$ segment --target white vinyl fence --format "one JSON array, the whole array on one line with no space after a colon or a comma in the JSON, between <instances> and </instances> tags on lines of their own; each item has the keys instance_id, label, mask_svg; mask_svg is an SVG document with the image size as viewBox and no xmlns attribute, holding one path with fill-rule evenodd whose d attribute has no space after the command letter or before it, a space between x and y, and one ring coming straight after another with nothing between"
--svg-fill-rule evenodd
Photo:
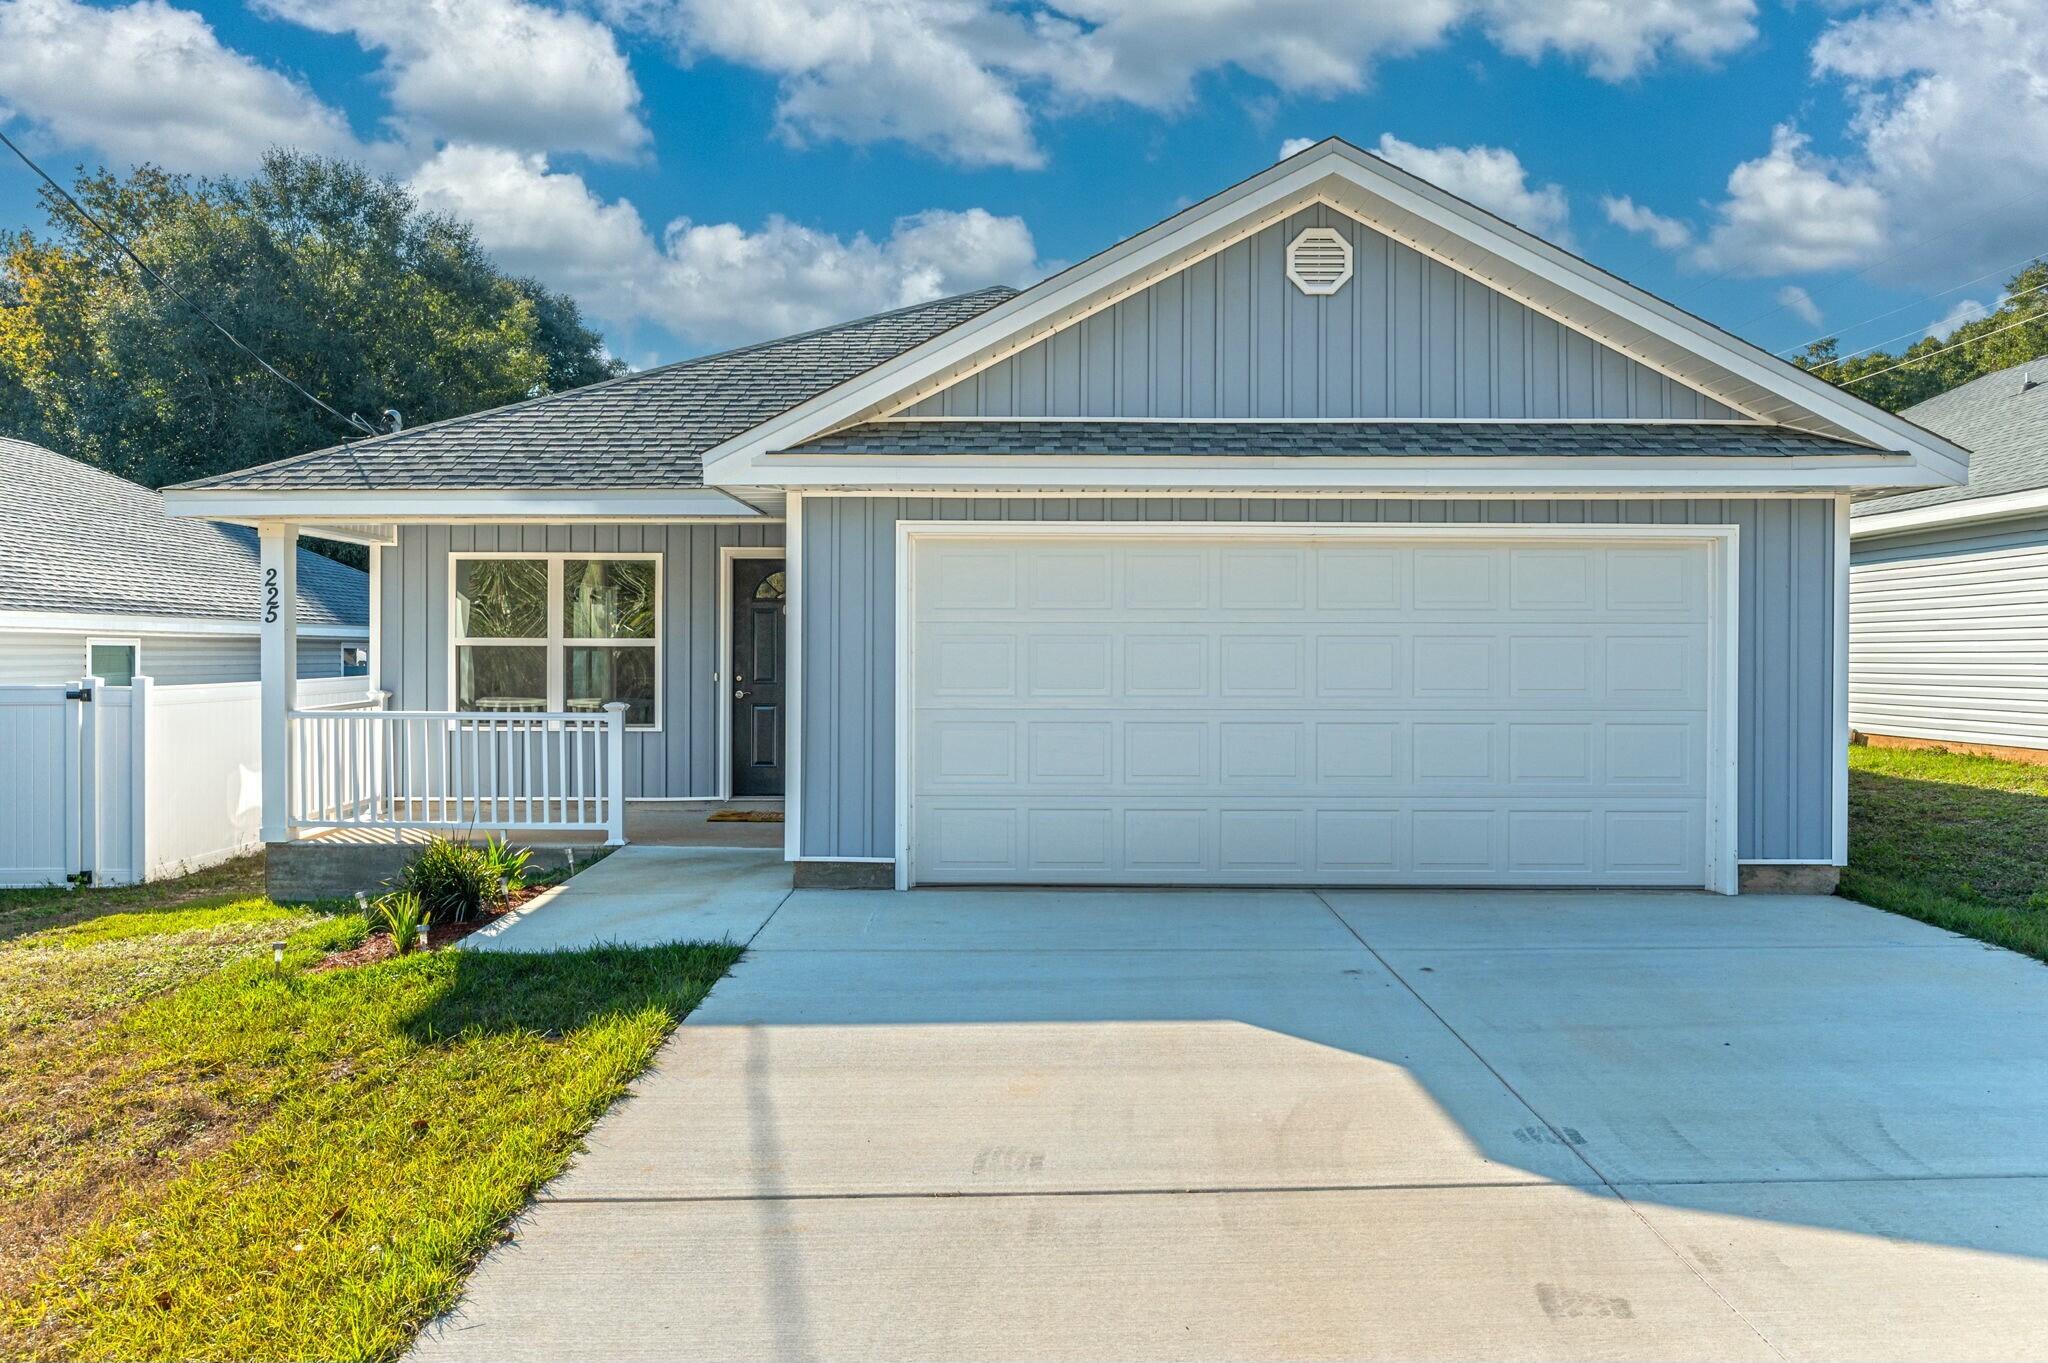
<instances>
[{"instance_id":1,"label":"white vinyl fence","mask_svg":"<svg viewBox=\"0 0 2048 1363\"><path fill-rule=\"evenodd\" d=\"M90 677L73 686L0 686L0 885L56 884L81 875L94 884L123 884L171 876L257 848L261 825L259 682L161 687L141 676L130 687L106 687ZM381 707L381 697L367 691L361 677L299 681L298 704L309 709Z\"/></svg>"}]
</instances>

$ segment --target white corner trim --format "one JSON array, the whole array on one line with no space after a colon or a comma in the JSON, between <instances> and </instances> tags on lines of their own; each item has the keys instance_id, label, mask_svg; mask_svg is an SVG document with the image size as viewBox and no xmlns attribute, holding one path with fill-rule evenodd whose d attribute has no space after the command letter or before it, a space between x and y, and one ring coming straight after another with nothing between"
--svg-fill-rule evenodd
<instances>
[{"instance_id":1,"label":"white corner trim","mask_svg":"<svg viewBox=\"0 0 2048 1363\"><path fill-rule=\"evenodd\" d=\"M1740 729L1741 531L1735 524L1556 524L1126 521L899 521L895 526L894 663L894 850L896 889L907 890L915 886L910 777L914 764L910 715L914 706L913 545L923 539L1138 538L1421 540L1511 541L1690 542L1707 545L1711 554L1709 637L1715 650L1709 708L1714 716L1713 749L1709 759L1719 778L1709 783L1705 889L1730 896L1739 892Z\"/></svg>"},{"instance_id":2,"label":"white corner trim","mask_svg":"<svg viewBox=\"0 0 2048 1363\"><path fill-rule=\"evenodd\" d=\"M1752 417L1767 418L1760 405L1799 412L1881 448L1904 448L1942 484L1966 477L1966 454L1953 443L1861 400L1362 151L1334 139L1236 185L704 454L707 483L734 485L753 458L847 423L899 409L1114 302L1311 204L1324 202L1656 370L1694 386ZM1633 330L1691 356L1728 378L1725 384L1699 374L1674 374L1671 364L1616 333ZM1580 303L1623 324L1589 329L1586 318L1560 315ZM1555 292L1558 304L1531 295Z\"/></svg>"},{"instance_id":3,"label":"white corner trim","mask_svg":"<svg viewBox=\"0 0 2048 1363\"><path fill-rule=\"evenodd\" d=\"M1922 507L1850 517L1850 534L1857 539L1912 530L1959 525L2016 517L2048 511L2048 487L2007 494L1967 499Z\"/></svg>"},{"instance_id":4,"label":"white corner trim","mask_svg":"<svg viewBox=\"0 0 2048 1363\"><path fill-rule=\"evenodd\" d=\"M785 861L800 860L803 767L801 757L802 716L806 708L802 673L803 605L806 586L801 565L805 506L803 493L793 489L788 495L785 507L784 535L787 647L787 674L785 743L784 850Z\"/></svg>"},{"instance_id":5,"label":"white corner trim","mask_svg":"<svg viewBox=\"0 0 2048 1363\"><path fill-rule=\"evenodd\" d=\"M1851 534L1850 497L1836 498L1833 519L1833 629L1832 652L1834 671L1832 693L1834 746L1831 773L1832 797L1832 865L1847 865L1849 814L1848 748L1850 737L1849 702L1850 665L1849 636Z\"/></svg>"}]
</instances>

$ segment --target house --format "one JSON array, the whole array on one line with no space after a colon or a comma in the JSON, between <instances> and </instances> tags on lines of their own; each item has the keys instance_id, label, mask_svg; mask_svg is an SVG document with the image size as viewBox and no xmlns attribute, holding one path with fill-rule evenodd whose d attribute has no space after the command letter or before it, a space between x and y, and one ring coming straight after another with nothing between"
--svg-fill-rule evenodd
<instances>
[{"instance_id":1,"label":"house","mask_svg":"<svg viewBox=\"0 0 2048 1363\"><path fill-rule=\"evenodd\" d=\"M256 538L249 530L167 515L160 494L32 443L0 436L0 514L8 528L0 537L0 685L73 683L89 674L120 687L139 674L162 685L249 682L258 678L259 585ZM369 599L366 573L303 549L298 553L298 675L316 679L368 673Z\"/></svg>"},{"instance_id":2,"label":"house","mask_svg":"<svg viewBox=\"0 0 2048 1363\"><path fill-rule=\"evenodd\" d=\"M374 544L384 585L374 632L398 716L296 713L287 682L266 697L265 834L275 875L359 829L510 828L523 836L624 835L628 802L778 797L797 883L1814 887L1831 883L1846 849L1846 594L1850 498L1858 492L1949 487L1967 476L1963 448L1866 403L1361 150L1332 138L1021 292L987 289L186 485L170 494L175 511L256 526L266 566L288 575L302 530ZM265 648L288 651L296 624L288 609L266 629Z\"/></svg>"},{"instance_id":3,"label":"house","mask_svg":"<svg viewBox=\"0 0 2048 1363\"><path fill-rule=\"evenodd\" d=\"M1973 451L1967 484L1859 500L1852 512L1850 723L1869 743L1943 747L2048 762L2048 359L2039 359L1979 378L1908 409L1903 416Z\"/></svg>"}]
</instances>

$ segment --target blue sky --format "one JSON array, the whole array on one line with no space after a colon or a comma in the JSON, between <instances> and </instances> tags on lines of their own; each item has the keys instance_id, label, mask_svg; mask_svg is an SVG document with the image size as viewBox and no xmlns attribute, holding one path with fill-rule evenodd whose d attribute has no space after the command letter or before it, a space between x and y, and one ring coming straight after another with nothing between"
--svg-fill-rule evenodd
<instances>
[{"instance_id":1,"label":"blue sky","mask_svg":"<svg viewBox=\"0 0 2048 1363\"><path fill-rule=\"evenodd\" d=\"M427 204L468 217L501 260L575 294L618 354L644 365L998 280L1024 284L1271 163L1286 140L1342 134L1774 350L1839 331L1847 349L1901 342L1992 307L2010 266L2048 248L2048 38L2036 0L1921 0L1867 4L1736 0L1211 0L1196 7L1167 0L595 0L564 5L531 0L0 1L0 123L56 169L150 158L173 169L232 174L276 141L360 156L413 185ZM0 166L0 223L38 221L27 172Z\"/></svg>"}]
</instances>

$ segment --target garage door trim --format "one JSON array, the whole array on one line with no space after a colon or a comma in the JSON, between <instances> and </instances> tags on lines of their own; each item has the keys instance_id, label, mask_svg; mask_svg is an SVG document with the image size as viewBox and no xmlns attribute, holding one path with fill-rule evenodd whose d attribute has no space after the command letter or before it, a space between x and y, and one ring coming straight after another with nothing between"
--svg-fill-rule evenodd
<instances>
[{"instance_id":1,"label":"garage door trim","mask_svg":"<svg viewBox=\"0 0 2048 1363\"><path fill-rule=\"evenodd\" d=\"M1397 542L1422 540L1497 545L1516 542L1595 542L1608 547L1629 542L1702 544L1708 550L1707 635L1715 653L1710 661L1707 805L1705 824L1706 889L1729 894L1736 892L1737 710L1739 691L1739 527L1732 525L1588 525L1382 524L1063 521L1003 522L900 521L896 526L895 621L895 876L899 890L913 886L913 748L915 614L914 545L934 539L967 540L1112 538L1125 540L1179 538L1214 540Z\"/></svg>"}]
</instances>

